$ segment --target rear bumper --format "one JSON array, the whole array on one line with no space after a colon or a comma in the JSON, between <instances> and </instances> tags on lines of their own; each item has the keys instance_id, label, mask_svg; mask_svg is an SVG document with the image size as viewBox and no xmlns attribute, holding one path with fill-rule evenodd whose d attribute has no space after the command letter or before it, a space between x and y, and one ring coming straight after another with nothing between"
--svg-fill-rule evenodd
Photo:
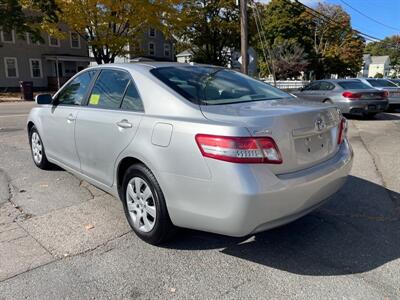
<instances>
[{"instance_id":1,"label":"rear bumper","mask_svg":"<svg viewBox=\"0 0 400 300\"><path fill-rule=\"evenodd\" d=\"M335 156L324 162L311 168L289 174L275 175L264 165L243 165L227 163L210 159L206 159L214 178L210 181L198 180L191 178L176 177L170 174L163 174L162 182L168 181L167 185L163 184L168 208L172 222L178 226L217 233L232 236L243 236L276 227L294 220L308 213L320 205L343 185L351 169L353 154L350 146L346 140ZM179 195L174 191L178 188L180 192Z\"/></svg>"},{"instance_id":2,"label":"rear bumper","mask_svg":"<svg viewBox=\"0 0 400 300\"><path fill-rule=\"evenodd\" d=\"M390 97L388 98L389 104L390 105L396 104L396 105L400 104L400 97Z\"/></svg>"},{"instance_id":3,"label":"rear bumper","mask_svg":"<svg viewBox=\"0 0 400 300\"><path fill-rule=\"evenodd\" d=\"M377 113L385 111L388 107L388 101L382 100L359 100L355 101L341 102L337 103L338 107L341 109L342 113L353 114L373 113Z\"/></svg>"}]
</instances>

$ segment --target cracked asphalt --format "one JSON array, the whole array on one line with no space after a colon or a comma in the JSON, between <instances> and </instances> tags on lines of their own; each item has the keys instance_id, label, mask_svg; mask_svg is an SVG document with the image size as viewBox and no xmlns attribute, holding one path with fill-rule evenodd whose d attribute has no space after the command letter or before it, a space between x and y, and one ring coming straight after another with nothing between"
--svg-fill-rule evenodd
<instances>
[{"instance_id":1,"label":"cracked asphalt","mask_svg":"<svg viewBox=\"0 0 400 300\"><path fill-rule=\"evenodd\" d=\"M183 229L175 240L161 247L150 246L137 238L128 226L119 201L62 170L43 171L36 168L31 160L24 123L32 103L1 103L0 108L0 299L165 299L263 299L270 298L311 299L400 299L400 113L378 115L375 120L350 119L349 138L355 152L354 167L346 185L323 207L293 223L267 232L240 239Z\"/></svg>"}]
</instances>

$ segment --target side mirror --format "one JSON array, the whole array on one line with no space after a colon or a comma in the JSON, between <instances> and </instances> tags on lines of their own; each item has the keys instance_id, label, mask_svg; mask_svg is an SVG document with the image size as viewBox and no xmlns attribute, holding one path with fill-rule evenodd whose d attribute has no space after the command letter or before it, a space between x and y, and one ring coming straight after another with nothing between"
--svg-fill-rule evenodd
<instances>
[{"instance_id":1,"label":"side mirror","mask_svg":"<svg viewBox=\"0 0 400 300\"><path fill-rule=\"evenodd\" d=\"M36 104L42 105L51 104L53 101L53 99L51 95L49 94L40 94L35 97Z\"/></svg>"}]
</instances>

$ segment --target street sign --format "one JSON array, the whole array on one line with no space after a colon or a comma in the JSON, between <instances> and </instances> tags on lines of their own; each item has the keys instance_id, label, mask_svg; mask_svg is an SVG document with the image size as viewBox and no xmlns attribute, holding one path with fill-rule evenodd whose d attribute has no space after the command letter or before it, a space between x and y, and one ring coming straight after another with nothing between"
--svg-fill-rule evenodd
<instances>
[{"instance_id":1,"label":"street sign","mask_svg":"<svg viewBox=\"0 0 400 300\"><path fill-rule=\"evenodd\" d=\"M249 55L249 64L250 64L254 61L254 57L250 54ZM242 57L241 55L238 59L239 63L242 64Z\"/></svg>"}]
</instances>

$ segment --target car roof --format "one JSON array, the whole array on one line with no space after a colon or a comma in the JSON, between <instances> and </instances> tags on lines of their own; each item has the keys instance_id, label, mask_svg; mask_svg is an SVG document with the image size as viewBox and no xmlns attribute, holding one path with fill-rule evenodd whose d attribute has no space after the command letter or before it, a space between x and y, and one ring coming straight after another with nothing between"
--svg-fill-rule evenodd
<instances>
[{"instance_id":1,"label":"car roof","mask_svg":"<svg viewBox=\"0 0 400 300\"><path fill-rule=\"evenodd\" d=\"M335 83L341 82L352 81L356 81L360 78L350 78L348 79L324 79L313 81L314 82L318 82L323 81Z\"/></svg>"},{"instance_id":2,"label":"car roof","mask_svg":"<svg viewBox=\"0 0 400 300\"><path fill-rule=\"evenodd\" d=\"M129 70L134 70L138 71L143 70L150 70L155 68L168 67L196 67L201 66L214 67L218 68L218 66L209 65L203 64L191 64L174 62L170 62L148 61L144 61L142 62L120 63L115 63L98 65L90 68L92 69L105 68L119 68Z\"/></svg>"}]
</instances>

